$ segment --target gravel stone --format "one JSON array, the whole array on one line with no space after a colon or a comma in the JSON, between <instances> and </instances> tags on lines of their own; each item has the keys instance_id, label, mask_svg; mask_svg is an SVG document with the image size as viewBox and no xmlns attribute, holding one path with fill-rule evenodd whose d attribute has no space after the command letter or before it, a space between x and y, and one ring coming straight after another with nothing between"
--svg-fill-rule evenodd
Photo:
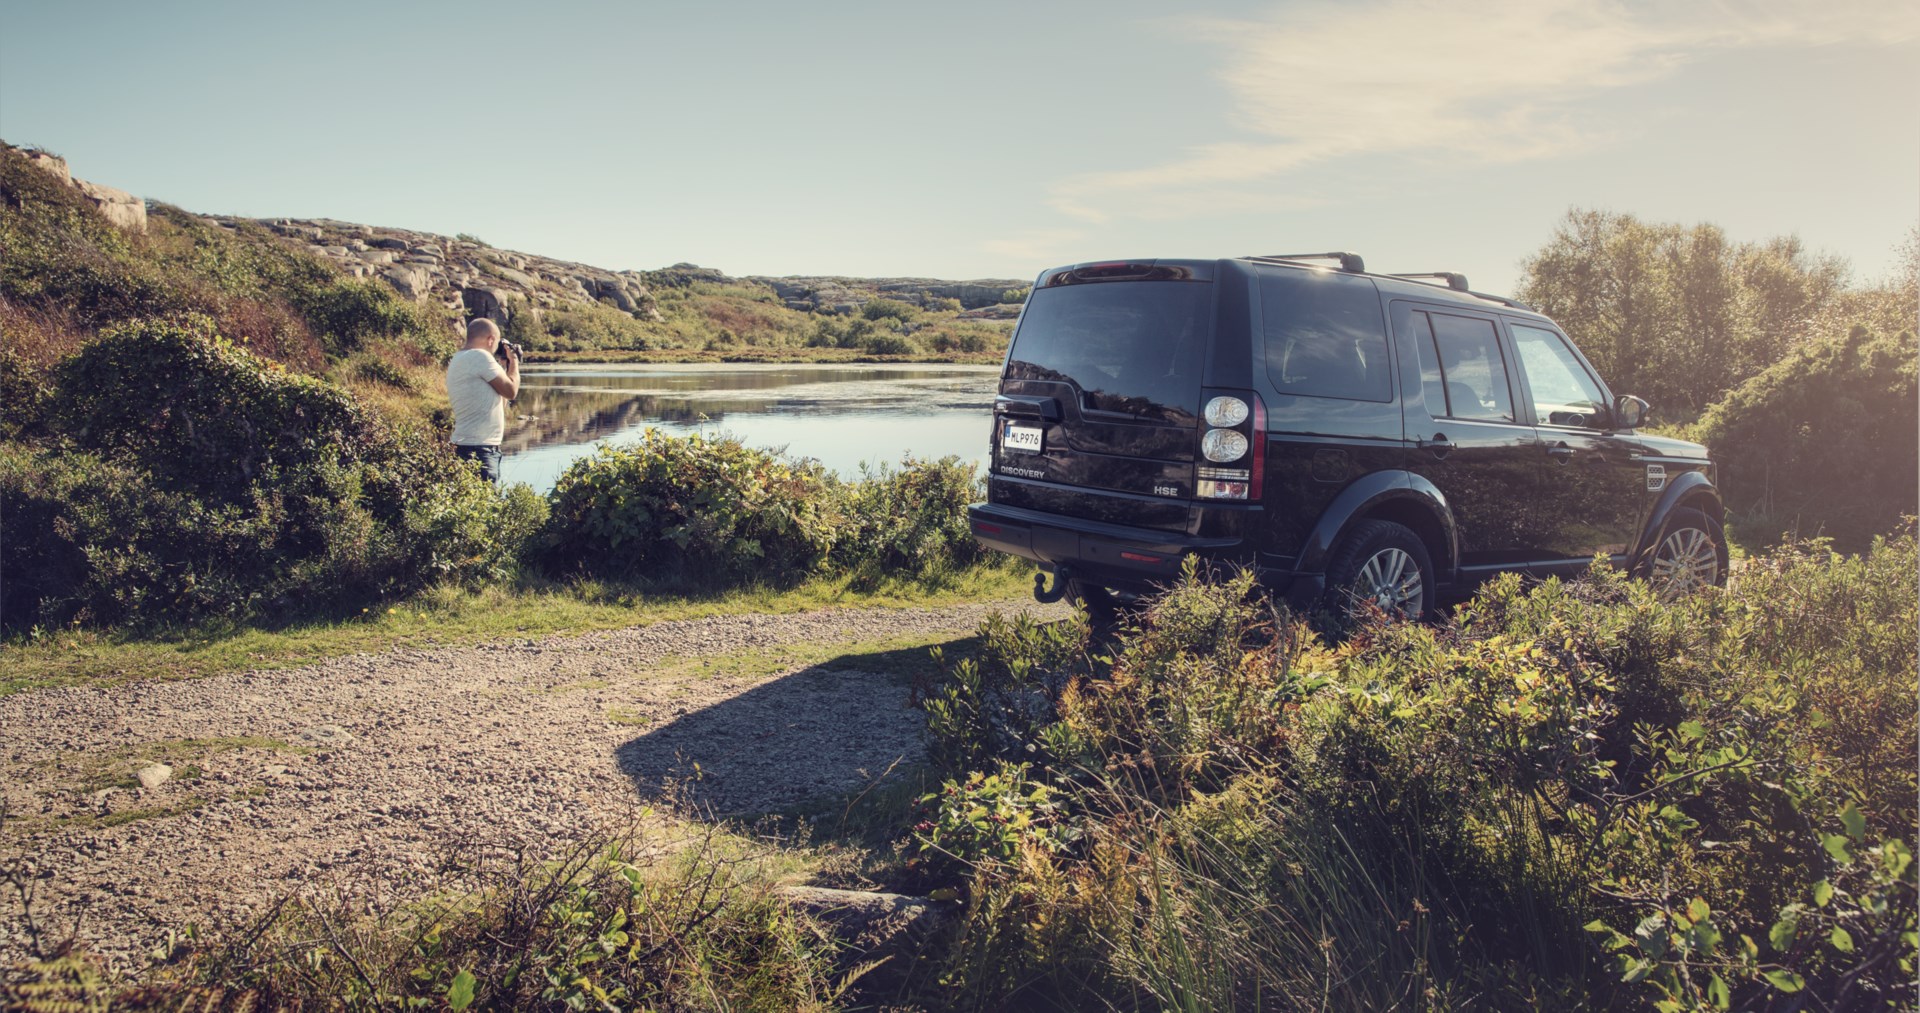
<instances>
[{"instance_id":1,"label":"gravel stone","mask_svg":"<svg viewBox=\"0 0 1920 1013\"><path fill-rule=\"evenodd\" d=\"M920 757L923 721L901 676L829 661L771 674L715 675L681 663L662 673L661 661L790 644L852 644L884 638L970 633L994 611L1064 618L1068 607L1024 600L917 609L840 609L664 622L609 632L343 657L304 668L97 687L52 688L0 697L0 805L10 818L0 837L0 863L24 860L39 879L32 914L39 925L79 925L79 940L119 970L136 969L170 929L232 925L291 891L323 887L371 897L403 894L431 872L437 857L474 842L553 848L651 808L655 822L767 812L870 784L896 762ZM289 748L246 745L197 758L200 777L157 782L141 793L82 794L58 780L77 758L151 743L214 738L278 739ZM0 898L0 967L24 956L26 922L15 890ZM101 816L137 810L140 817L111 826Z\"/></svg>"}]
</instances>

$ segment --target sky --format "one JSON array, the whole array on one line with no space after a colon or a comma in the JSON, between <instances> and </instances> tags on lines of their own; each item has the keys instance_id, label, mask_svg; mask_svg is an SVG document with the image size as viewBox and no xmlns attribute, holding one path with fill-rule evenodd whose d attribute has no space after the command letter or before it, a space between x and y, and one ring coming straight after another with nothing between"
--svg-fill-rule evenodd
<instances>
[{"instance_id":1,"label":"sky","mask_svg":"<svg viewBox=\"0 0 1920 1013\"><path fill-rule=\"evenodd\" d=\"M913 3L267 2L0 2L0 139L64 154L78 176L203 213L326 218L481 237L496 246L623 270L690 262L740 275L821 274L1029 279L1050 266L1121 257L1201 257L1354 250L1376 271L1463 271L1479 289L1506 292L1570 208L1605 209L1656 221L1718 224L1738 241L1796 234L1811 251L1847 257L1861 283L1885 278L1920 214L1920 4L1905 0L1582 2L1575 0L1287 0Z\"/></svg>"}]
</instances>

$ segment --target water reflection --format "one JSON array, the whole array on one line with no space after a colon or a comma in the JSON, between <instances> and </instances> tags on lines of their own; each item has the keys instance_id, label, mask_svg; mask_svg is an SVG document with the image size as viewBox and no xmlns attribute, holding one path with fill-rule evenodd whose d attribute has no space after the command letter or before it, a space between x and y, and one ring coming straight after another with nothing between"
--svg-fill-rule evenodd
<instances>
[{"instance_id":1,"label":"water reflection","mask_svg":"<svg viewBox=\"0 0 1920 1013\"><path fill-rule=\"evenodd\" d=\"M571 462L604 442L630 438L649 425L677 435L695 431L736 436L749 444L816 459L842 476L857 476L862 462L896 462L907 452L930 458L954 454L980 465L985 460L988 421L999 370L992 366L596 364L592 365L528 365L523 370L521 396L512 409L503 451L503 479L548 490Z\"/></svg>"}]
</instances>

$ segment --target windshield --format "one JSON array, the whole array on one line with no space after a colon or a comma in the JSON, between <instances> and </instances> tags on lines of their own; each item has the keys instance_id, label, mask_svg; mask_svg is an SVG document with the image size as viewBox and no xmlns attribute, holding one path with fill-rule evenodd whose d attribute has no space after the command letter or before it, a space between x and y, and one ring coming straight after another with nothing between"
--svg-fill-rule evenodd
<instances>
[{"instance_id":1,"label":"windshield","mask_svg":"<svg viewBox=\"0 0 1920 1013\"><path fill-rule=\"evenodd\" d=\"M1209 330L1212 284L1199 282L1141 281L1066 285L1038 289L1032 294L1013 342L1006 373L1008 379L1064 381L1076 384L1085 395L1084 407L1193 424L1201 386L1205 341Z\"/></svg>"}]
</instances>

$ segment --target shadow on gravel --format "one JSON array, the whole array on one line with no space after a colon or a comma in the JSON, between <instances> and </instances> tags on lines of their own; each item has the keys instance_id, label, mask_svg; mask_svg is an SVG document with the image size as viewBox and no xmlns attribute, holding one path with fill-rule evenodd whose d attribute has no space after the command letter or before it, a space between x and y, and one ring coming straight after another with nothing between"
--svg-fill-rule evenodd
<instances>
[{"instance_id":1,"label":"shadow on gravel","mask_svg":"<svg viewBox=\"0 0 1920 1013\"><path fill-rule=\"evenodd\" d=\"M908 674L933 666L926 647L847 655L771 679L721 701L668 716L615 749L616 761L643 801L681 811L719 816L749 816L791 809L803 803L865 787L898 762L910 765L922 755L923 713L908 706ZM975 637L947 645L949 661L978 642Z\"/></svg>"}]
</instances>

